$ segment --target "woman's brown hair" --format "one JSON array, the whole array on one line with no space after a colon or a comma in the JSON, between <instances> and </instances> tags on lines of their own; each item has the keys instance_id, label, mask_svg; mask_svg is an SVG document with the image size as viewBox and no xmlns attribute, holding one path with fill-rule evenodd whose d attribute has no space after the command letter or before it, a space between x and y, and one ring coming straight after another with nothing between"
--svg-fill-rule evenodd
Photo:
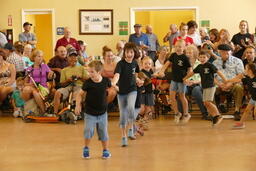
<instances>
[{"instance_id":1,"label":"woman's brown hair","mask_svg":"<svg viewBox=\"0 0 256 171\"><path fill-rule=\"evenodd\" d=\"M112 52L112 48L111 50L108 46L105 46L101 49L103 49L103 54L102 52L103 58L105 56L107 52Z\"/></svg>"},{"instance_id":2,"label":"woman's brown hair","mask_svg":"<svg viewBox=\"0 0 256 171\"><path fill-rule=\"evenodd\" d=\"M255 78L256 76L256 64L254 63L250 63L245 66L247 66L249 70L251 70L254 75Z\"/></svg>"}]
</instances>

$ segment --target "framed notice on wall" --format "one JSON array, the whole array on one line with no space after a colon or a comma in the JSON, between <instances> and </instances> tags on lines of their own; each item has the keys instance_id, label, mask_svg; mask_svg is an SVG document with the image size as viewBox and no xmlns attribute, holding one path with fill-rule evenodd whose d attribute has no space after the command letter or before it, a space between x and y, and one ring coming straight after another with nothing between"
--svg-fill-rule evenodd
<instances>
[{"instance_id":1,"label":"framed notice on wall","mask_svg":"<svg viewBox=\"0 0 256 171\"><path fill-rule=\"evenodd\" d=\"M109 9L91 10L93 9L88 10L82 9L80 10L79 11L79 34L84 35L112 35L113 33L113 10Z\"/></svg>"}]
</instances>

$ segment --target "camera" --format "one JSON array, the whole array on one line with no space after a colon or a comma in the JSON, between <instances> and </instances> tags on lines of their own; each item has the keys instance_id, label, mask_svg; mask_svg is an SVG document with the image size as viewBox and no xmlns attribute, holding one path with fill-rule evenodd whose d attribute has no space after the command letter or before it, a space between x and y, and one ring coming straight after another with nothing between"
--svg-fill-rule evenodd
<instances>
[{"instance_id":1,"label":"camera","mask_svg":"<svg viewBox=\"0 0 256 171\"><path fill-rule=\"evenodd\" d=\"M74 75L71 76L73 77L71 77L73 81L77 81L78 79L78 77Z\"/></svg>"}]
</instances>

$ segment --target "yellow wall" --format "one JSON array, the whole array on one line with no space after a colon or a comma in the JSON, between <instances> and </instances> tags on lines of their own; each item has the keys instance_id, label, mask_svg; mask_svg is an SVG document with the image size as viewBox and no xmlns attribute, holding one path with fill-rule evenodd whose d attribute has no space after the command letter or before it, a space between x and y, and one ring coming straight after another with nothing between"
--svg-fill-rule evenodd
<instances>
[{"instance_id":1,"label":"yellow wall","mask_svg":"<svg viewBox=\"0 0 256 171\"><path fill-rule=\"evenodd\" d=\"M169 30L170 23L171 24L175 24L179 26L182 23L180 22L184 22L186 23L190 20L194 20L196 19L196 15L194 10L173 10L171 11L139 11L135 13L135 23L139 23L143 25L143 31L145 32L145 26L149 24L153 27L153 31L158 37L159 41L161 45L165 44L168 45L168 42L164 43L163 42L163 38Z\"/></svg>"},{"instance_id":2,"label":"yellow wall","mask_svg":"<svg viewBox=\"0 0 256 171\"><path fill-rule=\"evenodd\" d=\"M32 23L31 32L35 33L37 38L37 43L38 41L36 48L42 50L44 53L44 58L46 61L50 61L48 60L53 57L53 53L52 46L53 48L52 41L52 15L50 14L29 14L25 16L26 21Z\"/></svg>"},{"instance_id":3,"label":"yellow wall","mask_svg":"<svg viewBox=\"0 0 256 171\"><path fill-rule=\"evenodd\" d=\"M34 0L26 0L26 2L18 0L1 0L0 21L0 30L10 28L14 28L14 36L17 41L18 34L22 31L21 14L21 9L48 9L50 8L55 10L55 27L69 26L73 33L73 37L84 40L88 43L88 50L89 54L101 54L101 50L104 45L108 45L114 49L115 47L115 43L119 40L128 38L128 36L118 36L118 21L130 21L130 8L135 7L176 7L197 6L199 9L199 20L211 20L211 27L224 28L229 29L232 35L239 31L238 25L240 20L244 19L249 21L250 31L254 30L256 18L254 14L256 4L256 0L245 0L241 1L237 0L216 0L212 1L206 0L148 0L78 0L67 1L57 0L46 0L42 1ZM79 14L78 9L114 9L114 35L79 35L78 20ZM12 15L13 19L13 27L7 27L7 21L8 15ZM57 40L60 36L56 36Z\"/></svg>"}]
</instances>

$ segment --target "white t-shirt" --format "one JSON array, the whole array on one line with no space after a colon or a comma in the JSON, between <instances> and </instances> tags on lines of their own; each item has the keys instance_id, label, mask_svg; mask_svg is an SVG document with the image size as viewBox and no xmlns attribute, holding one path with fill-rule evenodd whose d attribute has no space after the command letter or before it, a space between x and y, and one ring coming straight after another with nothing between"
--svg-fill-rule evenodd
<instances>
[{"instance_id":1,"label":"white t-shirt","mask_svg":"<svg viewBox=\"0 0 256 171\"><path fill-rule=\"evenodd\" d=\"M163 67L163 63L162 65L159 60L156 60L155 65L155 73L158 73L161 69Z\"/></svg>"},{"instance_id":2,"label":"white t-shirt","mask_svg":"<svg viewBox=\"0 0 256 171\"><path fill-rule=\"evenodd\" d=\"M197 33L192 34L194 35L186 35L191 38L192 38L195 45L197 46L201 46L202 43L200 35Z\"/></svg>"}]
</instances>

